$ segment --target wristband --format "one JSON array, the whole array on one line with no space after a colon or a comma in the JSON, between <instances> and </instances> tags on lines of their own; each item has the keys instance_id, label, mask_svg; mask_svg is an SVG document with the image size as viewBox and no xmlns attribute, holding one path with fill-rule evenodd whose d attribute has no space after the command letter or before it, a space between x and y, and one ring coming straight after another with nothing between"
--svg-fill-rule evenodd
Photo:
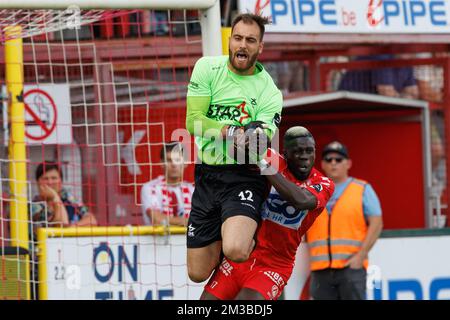
<instances>
[{"instance_id":1,"label":"wristband","mask_svg":"<svg viewBox=\"0 0 450 320\"><path fill-rule=\"evenodd\" d=\"M270 166L270 165L265 159L261 159L257 164L261 171L268 169Z\"/></svg>"}]
</instances>

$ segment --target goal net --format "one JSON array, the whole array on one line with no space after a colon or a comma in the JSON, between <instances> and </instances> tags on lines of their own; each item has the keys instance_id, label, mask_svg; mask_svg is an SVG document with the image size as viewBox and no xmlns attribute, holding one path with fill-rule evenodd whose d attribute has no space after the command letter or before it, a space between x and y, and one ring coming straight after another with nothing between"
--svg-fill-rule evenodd
<instances>
[{"instance_id":1,"label":"goal net","mask_svg":"<svg viewBox=\"0 0 450 320\"><path fill-rule=\"evenodd\" d=\"M185 227L147 225L142 208L141 191L143 184L164 175L160 151L165 142L179 141L184 144L186 165L183 180L193 183L194 146L191 137L183 132L185 125L185 99L188 79L196 60L204 54L221 54L220 34L209 35L220 30L220 13L216 1L194 1L178 4L174 1L154 1L153 7L139 8L136 1L111 1L111 7L87 8L73 6L64 8L60 1L57 8L13 9L0 5L0 40L6 49L0 51L1 113L0 154L0 299L198 299L203 285L189 282L186 268ZM76 204L75 209L67 209L68 220L84 221L84 227L52 222L58 214L57 200L51 191L43 191L38 182L44 174L59 171L56 177L44 175L48 185L58 190L61 201ZM28 1L20 1L25 8Z\"/></svg>"}]
</instances>

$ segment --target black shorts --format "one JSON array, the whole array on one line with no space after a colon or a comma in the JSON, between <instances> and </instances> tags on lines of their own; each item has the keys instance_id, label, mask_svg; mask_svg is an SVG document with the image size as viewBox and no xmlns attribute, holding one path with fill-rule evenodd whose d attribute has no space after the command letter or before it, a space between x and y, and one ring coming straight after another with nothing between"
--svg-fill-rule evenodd
<instances>
[{"instance_id":1,"label":"black shorts","mask_svg":"<svg viewBox=\"0 0 450 320\"><path fill-rule=\"evenodd\" d=\"M188 221L187 240L187 248L201 248L221 239L221 228L222 224L227 218L238 215L248 216L259 223L261 207L269 192L269 186L265 177L260 174L259 170L255 167L244 165L220 165L214 166L203 164L197 164L195 168L195 188L192 199L192 207Z\"/></svg>"}]
</instances>

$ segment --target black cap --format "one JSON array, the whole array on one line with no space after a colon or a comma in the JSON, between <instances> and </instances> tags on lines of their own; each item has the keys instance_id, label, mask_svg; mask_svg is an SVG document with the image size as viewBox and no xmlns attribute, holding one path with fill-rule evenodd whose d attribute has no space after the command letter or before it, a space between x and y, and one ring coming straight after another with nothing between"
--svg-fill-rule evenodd
<instances>
[{"instance_id":1,"label":"black cap","mask_svg":"<svg viewBox=\"0 0 450 320\"><path fill-rule=\"evenodd\" d=\"M322 152L322 158L326 156L329 153L337 153L341 155L346 158L349 158L347 147L341 143L337 141L333 141L325 146Z\"/></svg>"}]
</instances>

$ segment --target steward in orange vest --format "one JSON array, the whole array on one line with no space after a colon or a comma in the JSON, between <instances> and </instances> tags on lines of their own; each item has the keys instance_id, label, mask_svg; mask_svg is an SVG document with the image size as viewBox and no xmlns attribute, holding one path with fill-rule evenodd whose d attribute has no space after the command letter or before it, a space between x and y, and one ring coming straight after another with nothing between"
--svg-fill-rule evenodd
<instances>
[{"instance_id":1,"label":"steward in orange vest","mask_svg":"<svg viewBox=\"0 0 450 320\"><path fill-rule=\"evenodd\" d=\"M382 227L381 207L377 195L369 183L365 181L349 177L348 173L353 161L349 158L347 148L341 143L336 141L327 145L322 152L322 168L325 173L335 184L335 190L325 209L317 218L305 235L309 246L311 275L310 292L313 299L342 300L358 300L365 299L368 261L368 253L380 235Z\"/></svg>"},{"instance_id":2,"label":"steward in orange vest","mask_svg":"<svg viewBox=\"0 0 450 320\"><path fill-rule=\"evenodd\" d=\"M311 271L333 268L339 269L344 268L347 261L351 256L359 251L367 232L367 226L364 217L362 205L364 187L367 182L354 179L349 185L336 203L330 216L326 209L321 213L307 232L307 239L310 250ZM363 266L367 269L369 259L365 258Z\"/></svg>"}]
</instances>

